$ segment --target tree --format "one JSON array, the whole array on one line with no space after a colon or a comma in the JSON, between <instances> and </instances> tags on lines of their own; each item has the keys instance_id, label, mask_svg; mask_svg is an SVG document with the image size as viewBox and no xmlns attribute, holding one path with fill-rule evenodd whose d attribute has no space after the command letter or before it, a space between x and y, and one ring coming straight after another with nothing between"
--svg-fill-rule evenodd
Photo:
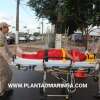
<instances>
[{"instance_id":1,"label":"tree","mask_svg":"<svg viewBox=\"0 0 100 100\"><path fill-rule=\"evenodd\" d=\"M60 10L59 8L61 7L59 2L58 4L58 0L29 0L28 4L32 9L33 10L37 13L36 14L39 18L44 17L48 19L52 24L55 24L56 30L55 29L56 33L62 33L61 30L62 30L61 27L62 29L61 25L62 23L64 27L64 22L63 24L64 21L61 14L58 12L61 12L62 8Z\"/></svg>"},{"instance_id":2,"label":"tree","mask_svg":"<svg viewBox=\"0 0 100 100\"><path fill-rule=\"evenodd\" d=\"M55 24L56 28L56 32L58 32L63 33L65 29L69 29L69 34L72 34L74 30L79 29L83 30L89 26L87 25L99 25L100 23L98 20L100 19L100 8L99 3L100 5L100 0L29 0L28 4L32 9L33 10L35 11L37 16L40 18L40 17L44 17L48 19L52 24ZM94 10L93 8L93 4L94 4L96 8Z\"/></svg>"},{"instance_id":3,"label":"tree","mask_svg":"<svg viewBox=\"0 0 100 100\"><path fill-rule=\"evenodd\" d=\"M56 6L54 5L57 5L57 1L59 0L29 0L28 4L32 9L32 10L36 12L36 16L40 17L38 18L44 17L48 19L49 19L50 22L54 24L55 24L56 20L56 13L55 9L56 11Z\"/></svg>"},{"instance_id":4,"label":"tree","mask_svg":"<svg viewBox=\"0 0 100 100\"><path fill-rule=\"evenodd\" d=\"M92 26L92 27L96 25L99 26L100 24L100 0L29 0L28 5L35 11L37 16L40 17L44 17L48 19L52 24L55 24L55 32L58 33L64 33L65 30L67 30L68 34L69 35L73 34L75 30L79 29L84 33L87 35L88 35L89 27Z\"/></svg>"}]
</instances>

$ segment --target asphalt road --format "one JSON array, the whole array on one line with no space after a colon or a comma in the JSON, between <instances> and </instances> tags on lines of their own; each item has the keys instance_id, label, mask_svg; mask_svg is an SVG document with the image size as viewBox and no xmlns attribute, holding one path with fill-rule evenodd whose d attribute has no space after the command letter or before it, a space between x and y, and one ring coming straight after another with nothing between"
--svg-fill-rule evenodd
<instances>
[{"instance_id":1,"label":"asphalt road","mask_svg":"<svg viewBox=\"0 0 100 100\"><path fill-rule=\"evenodd\" d=\"M1 99L0 100L41 100L40 91L40 89L34 88L29 89L27 88L13 88L13 92L12 94ZM13 78L12 82L15 83L37 83L42 82L43 75L44 74L40 72L26 71L18 70L14 68L13 69ZM97 92L97 82L94 82L93 79L89 78L83 81L77 81L80 82L87 83L88 85L88 87L83 89L84 88L80 89L76 89L78 90L73 94L72 93L72 97L71 100L98 100L94 98L94 96ZM49 82L57 82L57 80L53 77L50 75L48 75L47 80ZM47 100L64 100L64 98L62 97L48 97ZM58 89L59 90L55 89L51 89L47 91L49 92L47 93L59 93L60 95L61 91Z\"/></svg>"}]
</instances>

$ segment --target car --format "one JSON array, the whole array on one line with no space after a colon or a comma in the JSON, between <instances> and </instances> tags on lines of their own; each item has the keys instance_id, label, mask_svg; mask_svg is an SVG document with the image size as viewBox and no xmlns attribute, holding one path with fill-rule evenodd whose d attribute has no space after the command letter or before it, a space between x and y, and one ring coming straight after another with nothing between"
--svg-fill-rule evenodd
<instances>
[{"instance_id":1,"label":"car","mask_svg":"<svg viewBox=\"0 0 100 100\"><path fill-rule=\"evenodd\" d=\"M8 45L9 44L15 44L15 38L14 34L8 34L6 37Z\"/></svg>"},{"instance_id":2,"label":"car","mask_svg":"<svg viewBox=\"0 0 100 100\"><path fill-rule=\"evenodd\" d=\"M82 34L78 33L74 33L71 38L71 39L73 42L82 43L83 42L83 38Z\"/></svg>"},{"instance_id":3,"label":"car","mask_svg":"<svg viewBox=\"0 0 100 100\"><path fill-rule=\"evenodd\" d=\"M19 33L18 36L19 42L28 42L29 40L29 34L25 33Z\"/></svg>"},{"instance_id":4,"label":"car","mask_svg":"<svg viewBox=\"0 0 100 100\"><path fill-rule=\"evenodd\" d=\"M36 39L36 37L35 36L31 36L27 39L29 39L29 41L35 41Z\"/></svg>"},{"instance_id":5,"label":"car","mask_svg":"<svg viewBox=\"0 0 100 100\"><path fill-rule=\"evenodd\" d=\"M36 37L36 40L40 40L42 38L40 37Z\"/></svg>"},{"instance_id":6,"label":"car","mask_svg":"<svg viewBox=\"0 0 100 100\"><path fill-rule=\"evenodd\" d=\"M17 39L19 39L19 41L26 41L26 38L23 36L21 36Z\"/></svg>"}]
</instances>

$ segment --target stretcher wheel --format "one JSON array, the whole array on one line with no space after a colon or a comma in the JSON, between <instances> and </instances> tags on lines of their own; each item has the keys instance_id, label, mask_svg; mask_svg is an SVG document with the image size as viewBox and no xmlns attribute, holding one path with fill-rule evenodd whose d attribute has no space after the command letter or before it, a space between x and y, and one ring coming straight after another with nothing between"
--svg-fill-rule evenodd
<instances>
[{"instance_id":1,"label":"stretcher wheel","mask_svg":"<svg viewBox=\"0 0 100 100\"><path fill-rule=\"evenodd\" d=\"M40 88L40 95L42 96L46 96L46 91L42 88Z\"/></svg>"},{"instance_id":2,"label":"stretcher wheel","mask_svg":"<svg viewBox=\"0 0 100 100\"><path fill-rule=\"evenodd\" d=\"M19 64L16 65L19 71L21 68L20 64Z\"/></svg>"},{"instance_id":3,"label":"stretcher wheel","mask_svg":"<svg viewBox=\"0 0 100 100\"><path fill-rule=\"evenodd\" d=\"M41 89L40 87L40 95L42 96L40 100L47 100L46 90L45 92L42 87Z\"/></svg>"},{"instance_id":4,"label":"stretcher wheel","mask_svg":"<svg viewBox=\"0 0 100 100\"><path fill-rule=\"evenodd\" d=\"M64 100L71 100L71 94L69 94L65 96Z\"/></svg>"},{"instance_id":5,"label":"stretcher wheel","mask_svg":"<svg viewBox=\"0 0 100 100\"><path fill-rule=\"evenodd\" d=\"M40 88L40 95L43 96L44 96L45 92L44 94L43 88Z\"/></svg>"},{"instance_id":6,"label":"stretcher wheel","mask_svg":"<svg viewBox=\"0 0 100 100\"><path fill-rule=\"evenodd\" d=\"M16 65L16 66L18 70L20 70L27 71L28 69L28 67L27 66L23 66L19 64Z\"/></svg>"},{"instance_id":7,"label":"stretcher wheel","mask_svg":"<svg viewBox=\"0 0 100 100\"><path fill-rule=\"evenodd\" d=\"M47 96L43 96L43 98L42 96L40 100L47 100Z\"/></svg>"},{"instance_id":8,"label":"stretcher wheel","mask_svg":"<svg viewBox=\"0 0 100 100\"><path fill-rule=\"evenodd\" d=\"M71 100L71 94L67 92L69 91L65 88L63 88L62 93L62 95L66 95L64 98L64 100Z\"/></svg>"},{"instance_id":9,"label":"stretcher wheel","mask_svg":"<svg viewBox=\"0 0 100 100\"><path fill-rule=\"evenodd\" d=\"M71 100L71 95L67 93L66 92L66 97L65 95L64 100Z\"/></svg>"},{"instance_id":10,"label":"stretcher wheel","mask_svg":"<svg viewBox=\"0 0 100 100\"><path fill-rule=\"evenodd\" d=\"M63 99L65 100L69 100L69 96L67 96Z\"/></svg>"}]
</instances>

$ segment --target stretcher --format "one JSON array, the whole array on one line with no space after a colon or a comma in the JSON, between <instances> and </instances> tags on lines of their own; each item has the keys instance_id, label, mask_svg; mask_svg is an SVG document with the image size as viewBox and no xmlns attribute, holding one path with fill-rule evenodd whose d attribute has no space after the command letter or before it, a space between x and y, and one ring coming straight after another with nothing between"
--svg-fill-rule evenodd
<instances>
[{"instance_id":1,"label":"stretcher","mask_svg":"<svg viewBox=\"0 0 100 100\"><path fill-rule=\"evenodd\" d=\"M49 50L41 50L37 52L33 52L29 53L31 52L26 52L16 56L16 59L14 59L14 63L15 65L28 66L42 66L43 64L43 59L47 57L49 57L45 63L47 67L51 67L55 66L61 68L65 68L69 66L71 62L70 61L65 55L66 52L62 49L53 49ZM84 61L77 61L73 62L73 65L71 66L76 67L95 67L95 58L91 59L87 59L89 58L85 59ZM49 54L46 54L47 53Z\"/></svg>"},{"instance_id":2,"label":"stretcher","mask_svg":"<svg viewBox=\"0 0 100 100\"><path fill-rule=\"evenodd\" d=\"M16 55L16 57L13 62L14 64L20 68L22 67L22 66L27 68L27 67L31 68L31 66L34 70L34 68L40 66L42 68L43 72L43 84L45 84L47 79L47 74L48 72L52 74L51 75L59 80L63 83L65 84L66 83L75 84L75 80L76 78L80 79L84 79L91 76L96 76L95 71L98 70L96 60L95 55L86 55L80 52L74 52L74 54L70 53L73 58L75 57L77 58L78 56L79 60L80 61L74 61L66 56L66 51L63 49L52 49L48 50L41 50L37 52L30 52L32 53L26 52ZM45 87L41 88L40 89L40 93L43 97L43 100L46 100L48 96L58 96L65 97L66 100L71 100L71 94L76 91L76 88L74 87L70 88L66 88L64 89L65 93L63 95L59 95L47 94L46 89ZM65 76L65 78L64 78L60 75L64 74Z\"/></svg>"}]
</instances>

